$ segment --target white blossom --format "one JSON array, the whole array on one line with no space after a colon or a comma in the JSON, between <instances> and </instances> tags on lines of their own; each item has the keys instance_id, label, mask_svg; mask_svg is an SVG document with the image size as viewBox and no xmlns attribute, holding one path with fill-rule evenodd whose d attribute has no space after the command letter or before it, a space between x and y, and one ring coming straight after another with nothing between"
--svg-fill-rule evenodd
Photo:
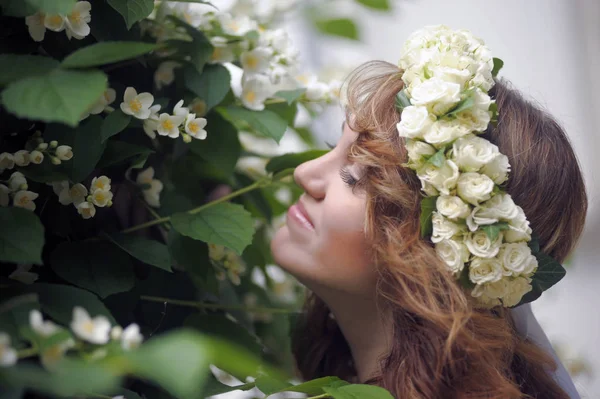
<instances>
[{"instance_id":1,"label":"white blossom","mask_svg":"<svg viewBox=\"0 0 600 399\"><path fill-rule=\"evenodd\" d=\"M180 67L181 65L180 63L173 61L164 61L159 65L154 74L154 83L158 90L162 89L162 87L171 85L175 78L174 69Z\"/></svg>"},{"instance_id":2,"label":"white blossom","mask_svg":"<svg viewBox=\"0 0 600 399\"><path fill-rule=\"evenodd\" d=\"M257 111L261 111L265 108L264 101L271 96L273 89L269 78L263 75L254 75L242 81L242 88L241 101L246 108Z\"/></svg>"},{"instance_id":3,"label":"white blossom","mask_svg":"<svg viewBox=\"0 0 600 399\"><path fill-rule=\"evenodd\" d=\"M65 161L71 160L73 156L72 147L71 147L67 145L61 145L56 148L56 155L60 160Z\"/></svg>"},{"instance_id":4,"label":"white blossom","mask_svg":"<svg viewBox=\"0 0 600 399\"><path fill-rule=\"evenodd\" d=\"M481 168L480 172L488 176L498 185L504 183L508 178L508 174L511 168L509 162L508 157L503 154L498 154L494 159L486 164Z\"/></svg>"},{"instance_id":5,"label":"white blossom","mask_svg":"<svg viewBox=\"0 0 600 399\"><path fill-rule=\"evenodd\" d=\"M109 334L111 327L110 321L105 316L101 315L91 318L87 311L83 307L76 306L73 310L73 319L70 326L74 333L80 338L94 344L106 344L109 340Z\"/></svg>"},{"instance_id":6,"label":"white blossom","mask_svg":"<svg viewBox=\"0 0 600 399\"><path fill-rule=\"evenodd\" d=\"M157 133L163 136L167 136L171 138L175 138L179 136L179 127L185 119L185 116L171 115L167 113L162 113L159 117L157 129Z\"/></svg>"},{"instance_id":7,"label":"white blossom","mask_svg":"<svg viewBox=\"0 0 600 399\"><path fill-rule=\"evenodd\" d=\"M503 270L501 262L496 258L483 258L475 257L471 262L469 268L469 277L472 282L476 284L495 282L503 278Z\"/></svg>"},{"instance_id":8,"label":"white blossom","mask_svg":"<svg viewBox=\"0 0 600 399\"><path fill-rule=\"evenodd\" d=\"M78 212L84 219L88 219L94 217L96 213L96 210L93 204L89 202L85 201L84 201L75 206L76 207Z\"/></svg>"},{"instance_id":9,"label":"white blossom","mask_svg":"<svg viewBox=\"0 0 600 399\"><path fill-rule=\"evenodd\" d=\"M138 94L136 90L132 87L127 87L124 94L124 101L120 105L121 110L126 114L131 115L142 120L149 118L151 112L150 109L154 100L153 94L147 93L142 93Z\"/></svg>"},{"instance_id":10,"label":"white blossom","mask_svg":"<svg viewBox=\"0 0 600 399\"><path fill-rule=\"evenodd\" d=\"M13 200L13 206L24 208L33 211L37 207L33 201L40 195L34 192L25 190L22 190L15 193Z\"/></svg>"},{"instance_id":11,"label":"white blossom","mask_svg":"<svg viewBox=\"0 0 600 399\"><path fill-rule=\"evenodd\" d=\"M27 181L25 177L22 173L17 171L12 173L8 181L9 186L12 191L25 190L28 188Z\"/></svg>"},{"instance_id":12,"label":"white blossom","mask_svg":"<svg viewBox=\"0 0 600 399\"><path fill-rule=\"evenodd\" d=\"M473 135L467 135L456 140L453 144L453 152L452 156L455 162L461 171L470 172L477 172L480 168L493 160L499 153L498 147L487 140Z\"/></svg>"},{"instance_id":13,"label":"white blossom","mask_svg":"<svg viewBox=\"0 0 600 399\"><path fill-rule=\"evenodd\" d=\"M60 14L46 14L44 20L44 24L46 28L55 32L59 32L65 29L65 16Z\"/></svg>"},{"instance_id":14,"label":"white blossom","mask_svg":"<svg viewBox=\"0 0 600 399\"><path fill-rule=\"evenodd\" d=\"M467 262L469 258L469 252L466 246L460 241L449 239L443 239L436 244L435 247L436 252L441 259L446 263L451 271L456 274L461 272L463 270L465 262Z\"/></svg>"},{"instance_id":15,"label":"white blossom","mask_svg":"<svg viewBox=\"0 0 600 399\"><path fill-rule=\"evenodd\" d=\"M12 154L5 152L1 153L0 154L0 171L4 169L13 169L15 164L14 158Z\"/></svg>"},{"instance_id":16,"label":"white blossom","mask_svg":"<svg viewBox=\"0 0 600 399\"><path fill-rule=\"evenodd\" d=\"M439 168L431 163L427 163L417 171L417 175L421 181L423 187L425 187L425 183L428 183L443 195L449 195L451 190L455 188L460 176L458 168L452 160L445 160L442 166Z\"/></svg>"},{"instance_id":17,"label":"white blossom","mask_svg":"<svg viewBox=\"0 0 600 399\"><path fill-rule=\"evenodd\" d=\"M69 193L70 201L77 207L80 203L84 202L88 194L87 188L81 183L77 183L72 186L69 190L68 195ZM110 189L110 183L107 188ZM93 188L93 182L92 185ZM59 200L60 202L60 197Z\"/></svg>"},{"instance_id":18,"label":"white blossom","mask_svg":"<svg viewBox=\"0 0 600 399\"><path fill-rule=\"evenodd\" d=\"M218 14L218 20L220 23L222 28L225 33L234 36L242 36L249 32L253 30L257 30L258 26L256 22L245 15L233 17L231 14L226 13Z\"/></svg>"},{"instance_id":19,"label":"white blossom","mask_svg":"<svg viewBox=\"0 0 600 399\"><path fill-rule=\"evenodd\" d=\"M471 254L483 258L491 258L496 256L499 252L503 236L501 232L498 235L495 240L491 240L484 230L478 230L475 232L469 232L466 236L464 241Z\"/></svg>"},{"instance_id":20,"label":"white blossom","mask_svg":"<svg viewBox=\"0 0 600 399\"><path fill-rule=\"evenodd\" d=\"M111 188L111 179L106 176L102 175L103 176L94 177L91 183L90 188L90 193L94 194L94 191L99 190L110 190Z\"/></svg>"},{"instance_id":21,"label":"white blossom","mask_svg":"<svg viewBox=\"0 0 600 399\"><path fill-rule=\"evenodd\" d=\"M71 13L66 16L65 24L67 36L70 40L72 36L76 39L82 39L89 35L90 31L89 23L91 20L90 10L91 12L91 4L87 1L77 1L73 7Z\"/></svg>"},{"instance_id":22,"label":"white blossom","mask_svg":"<svg viewBox=\"0 0 600 399\"><path fill-rule=\"evenodd\" d=\"M121 345L124 350L129 350L137 348L141 344L143 340L143 336L140 332L140 329L137 323L133 323L124 329L121 335Z\"/></svg>"},{"instance_id":23,"label":"white blossom","mask_svg":"<svg viewBox=\"0 0 600 399\"><path fill-rule=\"evenodd\" d=\"M3 332L0 332L0 367L6 367L11 366L17 363L18 356L16 350L11 347L11 340L9 335Z\"/></svg>"},{"instance_id":24,"label":"white blossom","mask_svg":"<svg viewBox=\"0 0 600 399\"><path fill-rule=\"evenodd\" d=\"M234 53L232 49L228 44L228 39L220 36L215 36L210 39L211 43L213 46L213 52L210 58L209 63L225 63L234 61L235 57Z\"/></svg>"},{"instance_id":25,"label":"white blossom","mask_svg":"<svg viewBox=\"0 0 600 399\"><path fill-rule=\"evenodd\" d=\"M36 164L40 164L43 162L44 158L44 154L41 152L37 150L35 150L30 153L30 162Z\"/></svg>"},{"instance_id":26,"label":"white blossom","mask_svg":"<svg viewBox=\"0 0 600 399\"><path fill-rule=\"evenodd\" d=\"M498 257L500 259L505 270L505 275L518 276L524 276L528 277L532 275L539 265L536 258L531 252L531 250L526 242L520 242L518 243L506 243L501 246Z\"/></svg>"},{"instance_id":27,"label":"white blossom","mask_svg":"<svg viewBox=\"0 0 600 399\"><path fill-rule=\"evenodd\" d=\"M26 166L30 164L30 155L29 151L25 150L20 150L13 154L14 161L17 166Z\"/></svg>"},{"instance_id":28,"label":"white blossom","mask_svg":"<svg viewBox=\"0 0 600 399\"><path fill-rule=\"evenodd\" d=\"M143 125L143 129L147 136L152 139L156 138L156 131L158 127L158 112L162 106L158 104L154 104L150 109L151 112L148 119L144 120Z\"/></svg>"},{"instance_id":29,"label":"white blossom","mask_svg":"<svg viewBox=\"0 0 600 399\"><path fill-rule=\"evenodd\" d=\"M465 231L464 227L445 218L439 213L434 211L432 215L432 219L433 231L431 239L432 243L437 243L445 239L450 239L459 234Z\"/></svg>"},{"instance_id":30,"label":"white blossom","mask_svg":"<svg viewBox=\"0 0 600 399\"><path fill-rule=\"evenodd\" d=\"M91 201L95 206L100 207L110 206L111 202L112 202L113 194L109 189L105 190L101 190L97 189L91 195Z\"/></svg>"},{"instance_id":31,"label":"white blossom","mask_svg":"<svg viewBox=\"0 0 600 399\"><path fill-rule=\"evenodd\" d=\"M90 108L89 113L94 115L99 114L108 109L110 104L112 104L116 99L116 91L111 88L107 88L104 92L98 99L96 103ZM84 118L88 116L86 114Z\"/></svg>"},{"instance_id":32,"label":"white blossom","mask_svg":"<svg viewBox=\"0 0 600 399\"><path fill-rule=\"evenodd\" d=\"M437 198L436 203L436 208L439 213L446 217L450 219L464 219L468 217L471 212L470 207L457 196L452 196L442 195Z\"/></svg>"},{"instance_id":33,"label":"white blossom","mask_svg":"<svg viewBox=\"0 0 600 399\"><path fill-rule=\"evenodd\" d=\"M175 105L173 110L173 114L177 116L183 116L185 120L185 118L189 113L189 108L183 106L184 101L180 99Z\"/></svg>"},{"instance_id":34,"label":"white blossom","mask_svg":"<svg viewBox=\"0 0 600 399\"><path fill-rule=\"evenodd\" d=\"M34 41L39 42L43 41L45 34L46 29L45 24L45 13L39 12L35 14L30 16L25 17L25 22L28 28L28 32Z\"/></svg>"},{"instance_id":35,"label":"white blossom","mask_svg":"<svg viewBox=\"0 0 600 399\"><path fill-rule=\"evenodd\" d=\"M413 138L421 138L423 133L431 127L435 121L435 116L429 113L429 112L425 106L408 106L402 110L401 119L399 123L396 126L400 137Z\"/></svg>"},{"instance_id":36,"label":"white blossom","mask_svg":"<svg viewBox=\"0 0 600 399\"><path fill-rule=\"evenodd\" d=\"M447 81L434 77L412 88L410 100L413 105L421 105L426 106L429 111L436 115L443 115L456 105L461 100L460 95L461 88L459 84Z\"/></svg>"},{"instance_id":37,"label":"white blossom","mask_svg":"<svg viewBox=\"0 0 600 399\"><path fill-rule=\"evenodd\" d=\"M240 57L240 61L244 70L244 73L252 74L263 73L267 71L270 65L271 57L273 53L271 49L263 47L257 47L252 50L243 52Z\"/></svg>"},{"instance_id":38,"label":"white blossom","mask_svg":"<svg viewBox=\"0 0 600 399\"><path fill-rule=\"evenodd\" d=\"M207 133L204 129L208 121L204 118L196 118L196 114L191 113L186 117L185 128L186 133L195 138L203 140L207 137Z\"/></svg>"},{"instance_id":39,"label":"white blossom","mask_svg":"<svg viewBox=\"0 0 600 399\"><path fill-rule=\"evenodd\" d=\"M457 182L457 194L465 201L475 206L484 201L488 200L491 196L494 187L494 183L488 176L473 172L461 173Z\"/></svg>"},{"instance_id":40,"label":"white blossom","mask_svg":"<svg viewBox=\"0 0 600 399\"><path fill-rule=\"evenodd\" d=\"M123 332L122 326L116 325L112 327L110 332L110 336L112 340L118 340L120 339Z\"/></svg>"},{"instance_id":41,"label":"white blossom","mask_svg":"<svg viewBox=\"0 0 600 399\"><path fill-rule=\"evenodd\" d=\"M145 201L151 206L156 208L160 207L160 194L163 188L163 185L161 181L157 179L154 179L154 174L155 172L153 167L149 167L137 175L136 182L141 185L147 185L148 187L143 189L142 191Z\"/></svg>"},{"instance_id":42,"label":"white blossom","mask_svg":"<svg viewBox=\"0 0 600 399\"><path fill-rule=\"evenodd\" d=\"M49 337L57 333L60 329L58 325L53 322L49 320L44 321L42 314L38 309L34 309L30 311L29 318L30 325L33 331L39 335L43 337Z\"/></svg>"}]
</instances>

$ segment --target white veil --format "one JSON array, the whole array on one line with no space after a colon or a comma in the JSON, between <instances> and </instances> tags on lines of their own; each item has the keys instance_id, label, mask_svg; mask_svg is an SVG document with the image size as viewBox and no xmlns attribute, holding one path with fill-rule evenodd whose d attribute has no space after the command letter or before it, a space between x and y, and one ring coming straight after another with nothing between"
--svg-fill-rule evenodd
<instances>
[{"instance_id":1,"label":"white veil","mask_svg":"<svg viewBox=\"0 0 600 399\"><path fill-rule=\"evenodd\" d=\"M557 369L553 373L553 377L567 394L573 399L579 399L581 398L577 391L573 382L569 374L553 349L550 342L544 332L534 315L531 309L531 305L528 303L511 310L512 316L517 330L521 336L528 338L534 342L540 347L552 355L557 365Z\"/></svg>"}]
</instances>

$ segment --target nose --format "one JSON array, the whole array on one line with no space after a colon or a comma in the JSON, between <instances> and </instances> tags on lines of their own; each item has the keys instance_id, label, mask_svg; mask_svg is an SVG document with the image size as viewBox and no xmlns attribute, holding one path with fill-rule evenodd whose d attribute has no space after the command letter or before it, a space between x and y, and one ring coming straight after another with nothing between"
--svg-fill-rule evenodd
<instances>
[{"instance_id":1,"label":"nose","mask_svg":"<svg viewBox=\"0 0 600 399\"><path fill-rule=\"evenodd\" d=\"M320 157L303 163L296 168L294 172L294 180L306 193L315 199L320 200L324 198L326 192L328 171L332 168L328 163L330 160L332 150L330 152Z\"/></svg>"}]
</instances>

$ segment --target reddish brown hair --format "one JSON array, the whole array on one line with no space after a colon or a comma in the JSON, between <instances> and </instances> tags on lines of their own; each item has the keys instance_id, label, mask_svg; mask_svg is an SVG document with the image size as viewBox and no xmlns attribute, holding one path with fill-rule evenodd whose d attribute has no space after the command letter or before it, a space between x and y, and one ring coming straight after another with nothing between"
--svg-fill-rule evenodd
<instances>
[{"instance_id":1,"label":"reddish brown hair","mask_svg":"<svg viewBox=\"0 0 600 399\"><path fill-rule=\"evenodd\" d=\"M403 87L401 70L391 64L375 60L360 67L347 80L347 121L360 135L350 149L349 158L364 167L366 172L362 186L367 194L366 234L372 248L374 262L381 276L377 288L381 306L393 314L394 340L390 353L381 359L379 373L367 382L385 387L397 398L569 398L546 371L555 369L552 357L518 334L506 309L483 310L474 308L469 294L462 289L436 254L431 243L420 238L420 184L415 172L400 165L408 160L403 140L397 135L396 124L401 118L395 106L395 96ZM539 236L542 250L562 262L574 247L582 231L587 207L587 198L580 168L565 132L552 117L526 100L504 80L498 80L490 93L498 104L499 120L496 128L490 127L484 137L497 145L502 153L508 156L512 168L506 190L524 210L534 232ZM330 311L321 299L309 292L305 305L306 314L300 321L293 345L299 372L307 379L331 375L350 380L356 374L348 346L336 322L328 317Z\"/></svg>"}]
</instances>

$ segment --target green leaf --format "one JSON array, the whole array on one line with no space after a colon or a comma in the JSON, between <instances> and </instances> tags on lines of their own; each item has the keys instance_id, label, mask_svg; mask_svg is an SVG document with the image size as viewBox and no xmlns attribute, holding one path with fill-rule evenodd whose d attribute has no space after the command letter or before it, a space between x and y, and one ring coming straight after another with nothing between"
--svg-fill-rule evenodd
<instances>
[{"instance_id":1,"label":"green leaf","mask_svg":"<svg viewBox=\"0 0 600 399\"><path fill-rule=\"evenodd\" d=\"M474 102L473 91L466 95L468 96L462 100L452 109L447 113L446 112L446 116L450 116L450 117L454 116L460 112L472 108L474 104Z\"/></svg>"},{"instance_id":2,"label":"green leaf","mask_svg":"<svg viewBox=\"0 0 600 399\"><path fill-rule=\"evenodd\" d=\"M54 69L59 65L58 61L48 57L32 55L0 54L0 86L6 85L12 82L25 78L33 76L43 75L48 73Z\"/></svg>"},{"instance_id":3,"label":"green leaf","mask_svg":"<svg viewBox=\"0 0 600 399\"><path fill-rule=\"evenodd\" d=\"M46 313L57 322L63 325L68 326L72 320L74 304L84 307L92 317L99 315L104 315L114 324L115 320L109 311L96 295L88 291L68 285L41 283L34 283L30 289L38 295L42 311Z\"/></svg>"},{"instance_id":4,"label":"green leaf","mask_svg":"<svg viewBox=\"0 0 600 399\"><path fill-rule=\"evenodd\" d=\"M107 41L93 44L79 49L67 56L61 63L62 67L67 68L84 68L108 64L134 58L152 51L157 48L156 44L140 42L125 42L127 41L111 42Z\"/></svg>"},{"instance_id":5,"label":"green leaf","mask_svg":"<svg viewBox=\"0 0 600 399\"><path fill-rule=\"evenodd\" d=\"M335 36L342 37L354 40L359 40L358 30L356 24L351 19L345 18L335 18L333 19L317 19L313 21L317 30L324 34Z\"/></svg>"},{"instance_id":6,"label":"green leaf","mask_svg":"<svg viewBox=\"0 0 600 399\"><path fill-rule=\"evenodd\" d=\"M330 150L310 150L305 152L295 153L290 153L279 156L273 158L267 163L266 168L267 172L275 174L282 171L286 169L295 168L299 165L303 163L320 157L328 153Z\"/></svg>"},{"instance_id":7,"label":"green leaf","mask_svg":"<svg viewBox=\"0 0 600 399\"><path fill-rule=\"evenodd\" d=\"M2 104L10 112L21 118L26 118L48 122L56 121L72 126L76 126L82 116L103 94L107 86L107 78L105 74L97 70L81 71L56 69L46 74L25 78L9 84L1 94Z\"/></svg>"},{"instance_id":8,"label":"green leaf","mask_svg":"<svg viewBox=\"0 0 600 399\"><path fill-rule=\"evenodd\" d=\"M406 90L400 90L402 91L398 92L395 98L395 103L396 107L400 113L404 108L405 108L411 105L410 101L405 91Z\"/></svg>"},{"instance_id":9,"label":"green leaf","mask_svg":"<svg viewBox=\"0 0 600 399\"><path fill-rule=\"evenodd\" d=\"M0 0L0 7L3 16L20 17L26 17L35 14L37 11L37 9L26 1L4 0Z\"/></svg>"},{"instance_id":10,"label":"green leaf","mask_svg":"<svg viewBox=\"0 0 600 399\"><path fill-rule=\"evenodd\" d=\"M502 67L503 67L504 63L500 58L493 57L493 65L492 76L495 77L496 77Z\"/></svg>"},{"instance_id":11,"label":"green leaf","mask_svg":"<svg viewBox=\"0 0 600 399\"><path fill-rule=\"evenodd\" d=\"M41 254L44 243L44 227L37 216L31 211L17 207L0 207L0 261L6 262L42 264Z\"/></svg>"},{"instance_id":12,"label":"green leaf","mask_svg":"<svg viewBox=\"0 0 600 399\"><path fill-rule=\"evenodd\" d=\"M171 265L171 259L168 248L166 245L157 241L138 236L123 234L119 234L117 235L106 235L106 237L113 243L126 252L137 259L149 265L154 266L167 271L172 272Z\"/></svg>"},{"instance_id":13,"label":"green leaf","mask_svg":"<svg viewBox=\"0 0 600 399\"><path fill-rule=\"evenodd\" d=\"M153 11L154 5L154 0L108 0L109 5L122 15L127 25L129 30L133 24L147 17Z\"/></svg>"},{"instance_id":14,"label":"green leaf","mask_svg":"<svg viewBox=\"0 0 600 399\"><path fill-rule=\"evenodd\" d=\"M184 267L197 283L199 278L202 286L206 281L208 274L212 269L208 254L208 247L202 243L196 240L178 233L175 229L170 229L168 237L168 248L172 259L180 265Z\"/></svg>"},{"instance_id":15,"label":"green leaf","mask_svg":"<svg viewBox=\"0 0 600 399\"><path fill-rule=\"evenodd\" d=\"M50 264L55 273L68 282L96 293L103 298L116 293L128 291L134 284L133 268L128 256L108 242L102 241L81 241L77 242L66 242L59 245L51 255Z\"/></svg>"},{"instance_id":16,"label":"green leaf","mask_svg":"<svg viewBox=\"0 0 600 399\"><path fill-rule=\"evenodd\" d=\"M285 387L275 392L281 392L288 391L304 393L310 396L314 396L319 395L324 393L323 388L331 385L334 383L342 384L340 386L349 384L347 382L337 377L333 376L328 376L315 379L299 384Z\"/></svg>"},{"instance_id":17,"label":"green leaf","mask_svg":"<svg viewBox=\"0 0 600 399\"><path fill-rule=\"evenodd\" d=\"M350 384L336 387L331 386L322 388L324 391L335 399L394 399L392 395L385 389L377 386L362 384Z\"/></svg>"},{"instance_id":18,"label":"green leaf","mask_svg":"<svg viewBox=\"0 0 600 399\"><path fill-rule=\"evenodd\" d=\"M32 390L52 396L67 397L79 396L84 397L89 396L89 392L109 394L120 385L121 378L108 368L99 364L77 360L63 359L57 368L50 373L41 367L30 363L22 363L9 368L4 368L0 374L0 385L4 387L26 387Z\"/></svg>"},{"instance_id":19,"label":"green leaf","mask_svg":"<svg viewBox=\"0 0 600 399\"><path fill-rule=\"evenodd\" d=\"M421 237L424 238L431 236L433 227L432 224L432 214L436 207L437 195L432 197L426 197L422 198L421 203L420 223Z\"/></svg>"},{"instance_id":20,"label":"green leaf","mask_svg":"<svg viewBox=\"0 0 600 399\"><path fill-rule=\"evenodd\" d=\"M286 100L288 104L291 104L299 98L306 92L306 88L302 88L294 90L279 91L275 93L275 97L280 97Z\"/></svg>"},{"instance_id":21,"label":"green leaf","mask_svg":"<svg viewBox=\"0 0 600 399\"><path fill-rule=\"evenodd\" d=\"M239 205L230 203L219 203L194 214L186 213L180 213L174 214L171 218L172 225L177 231L186 236L209 243L225 246L236 251L239 255L252 241L252 237L254 232L254 226L252 218L249 212Z\"/></svg>"},{"instance_id":22,"label":"green leaf","mask_svg":"<svg viewBox=\"0 0 600 399\"><path fill-rule=\"evenodd\" d=\"M110 140L106 142L106 149L98 163L98 168L104 168L121 162L135 156L147 156L152 153L154 153L154 151L146 147L144 147L117 140Z\"/></svg>"},{"instance_id":23,"label":"green leaf","mask_svg":"<svg viewBox=\"0 0 600 399\"><path fill-rule=\"evenodd\" d=\"M485 232L487 236L492 242L496 240L500 232L500 231L509 229L509 224L506 222L499 222L489 225L479 226Z\"/></svg>"},{"instance_id":24,"label":"green leaf","mask_svg":"<svg viewBox=\"0 0 600 399\"><path fill-rule=\"evenodd\" d=\"M25 2L32 6L37 10L43 12L47 14L70 14L76 1L74 0L25 0Z\"/></svg>"},{"instance_id":25,"label":"green leaf","mask_svg":"<svg viewBox=\"0 0 600 399\"><path fill-rule=\"evenodd\" d=\"M278 143L283 136L288 126L287 122L275 113L269 110L257 111L253 111L237 106L229 106L223 109L226 114L225 116L235 124L242 122L246 123L257 133L264 136L272 138Z\"/></svg>"},{"instance_id":26,"label":"green leaf","mask_svg":"<svg viewBox=\"0 0 600 399\"><path fill-rule=\"evenodd\" d=\"M387 11L391 10L391 6L390 5L389 0L357 0L358 3L372 9L379 10Z\"/></svg>"},{"instance_id":27,"label":"green leaf","mask_svg":"<svg viewBox=\"0 0 600 399\"><path fill-rule=\"evenodd\" d=\"M208 344L199 334L184 330L180 330L153 338L143 345L137 350L129 353L127 357L135 375L145 378L157 383L175 397L185 399L194 399L199 398L202 391L203 384L209 372L209 364L211 363L212 351Z\"/></svg>"},{"instance_id":28,"label":"green leaf","mask_svg":"<svg viewBox=\"0 0 600 399\"><path fill-rule=\"evenodd\" d=\"M286 387L290 386L288 382L278 380L266 375L261 375L263 376L258 376L255 380L256 387L263 393L268 396L274 393L283 391Z\"/></svg>"},{"instance_id":29,"label":"green leaf","mask_svg":"<svg viewBox=\"0 0 600 399\"><path fill-rule=\"evenodd\" d=\"M91 172L95 169L105 150L106 144L102 142L101 129L103 123L103 119L97 115L92 115L80 124L76 129L69 131L65 128L67 136L62 140L57 140L62 144L68 144L72 146L73 158L62 165L64 169L70 176L73 182L80 182L87 178Z\"/></svg>"},{"instance_id":30,"label":"green leaf","mask_svg":"<svg viewBox=\"0 0 600 399\"><path fill-rule=\"evenodd\" d=\"M189 145L190 150L222 172L226 176L230 176L234 170L242 150L238 135L237 129L227 120L220 114L216 112L211 112L207 117L208 123L206 127L207 131L207 138L203 140L194 140Z\"/></svg>"},{"instance_id":31,"label":"green leaf","mask_svg":"<svg viewBox=\"0 0 600 399\"><path fill-rule=\"evenodd\" d=\"M184 69L185 84L188 89L206 102L207 111L221 102L230 90L231 78L229 71L222 64L205 65L200 74L195 67L189 66Z\"/></svg>"},{"instance_id":32,"label":"green leaf","mask_svg":"<svg viewBox=\"0 0 600 399\"><path fill-rule=\"evenodd\" d=\"M254 382L232 386L228 386L220 382L211 374L209 374L204 388L201 397L206 398L210 396L219 395L225 393L231 392L237 390L247 391L256 387Z\"/></svg>"},{"instance_id":33,"label":"green leaf","mask_svg":"<svg viewBox=\"0 0 600 399\"><path fill-rule=\"evenodd\" d=\"M44 162L40 164L30 164L25 167L19 167L18 170L20 172L29 180L41 183L49 183L59 181L68 180L69 176L67 174L60 171L56 170L56 166L48 162Z\"/></svg>"},{"instance_id":34,"label":"green leaf","mask_svg":"<svg viewBox=\"0 0 600 399\"><path fill-rule=\"evenodd\" d=\"M443 165L446 159L445 154L445 147L439 150L433 155L427 159L427 163L428 162L439 168L441 168Z\"/></svg>"},{"instance_id":35,"label":"green leaf","mask_svg":"<svg viewBox=\"0 0 600 399\"><path fill-rule=\"evenodd\" d=\"M125 129L131 121L131 116L124 113L119 109L117 109L109 114L103 121L101 128L101 132L102 142L106 141L109 138L119 133Z\"/></svg>"},{"instance_id":36,"label":"green leaf","mask_svg":"<svg viewBox=\"0 0 600 399\"><path fill-rule=\"evenodd\" d=\"M531 281L532 291L525 294L517 306L534 301L542 295L542 293L550 288L562 279L566 275L566 271L560 263L550 256L541 252L534 252L532 251L538 262L538 268L534 274ZM533 244L534 249L537 244Z\"/></svg>"}]
</instances>

